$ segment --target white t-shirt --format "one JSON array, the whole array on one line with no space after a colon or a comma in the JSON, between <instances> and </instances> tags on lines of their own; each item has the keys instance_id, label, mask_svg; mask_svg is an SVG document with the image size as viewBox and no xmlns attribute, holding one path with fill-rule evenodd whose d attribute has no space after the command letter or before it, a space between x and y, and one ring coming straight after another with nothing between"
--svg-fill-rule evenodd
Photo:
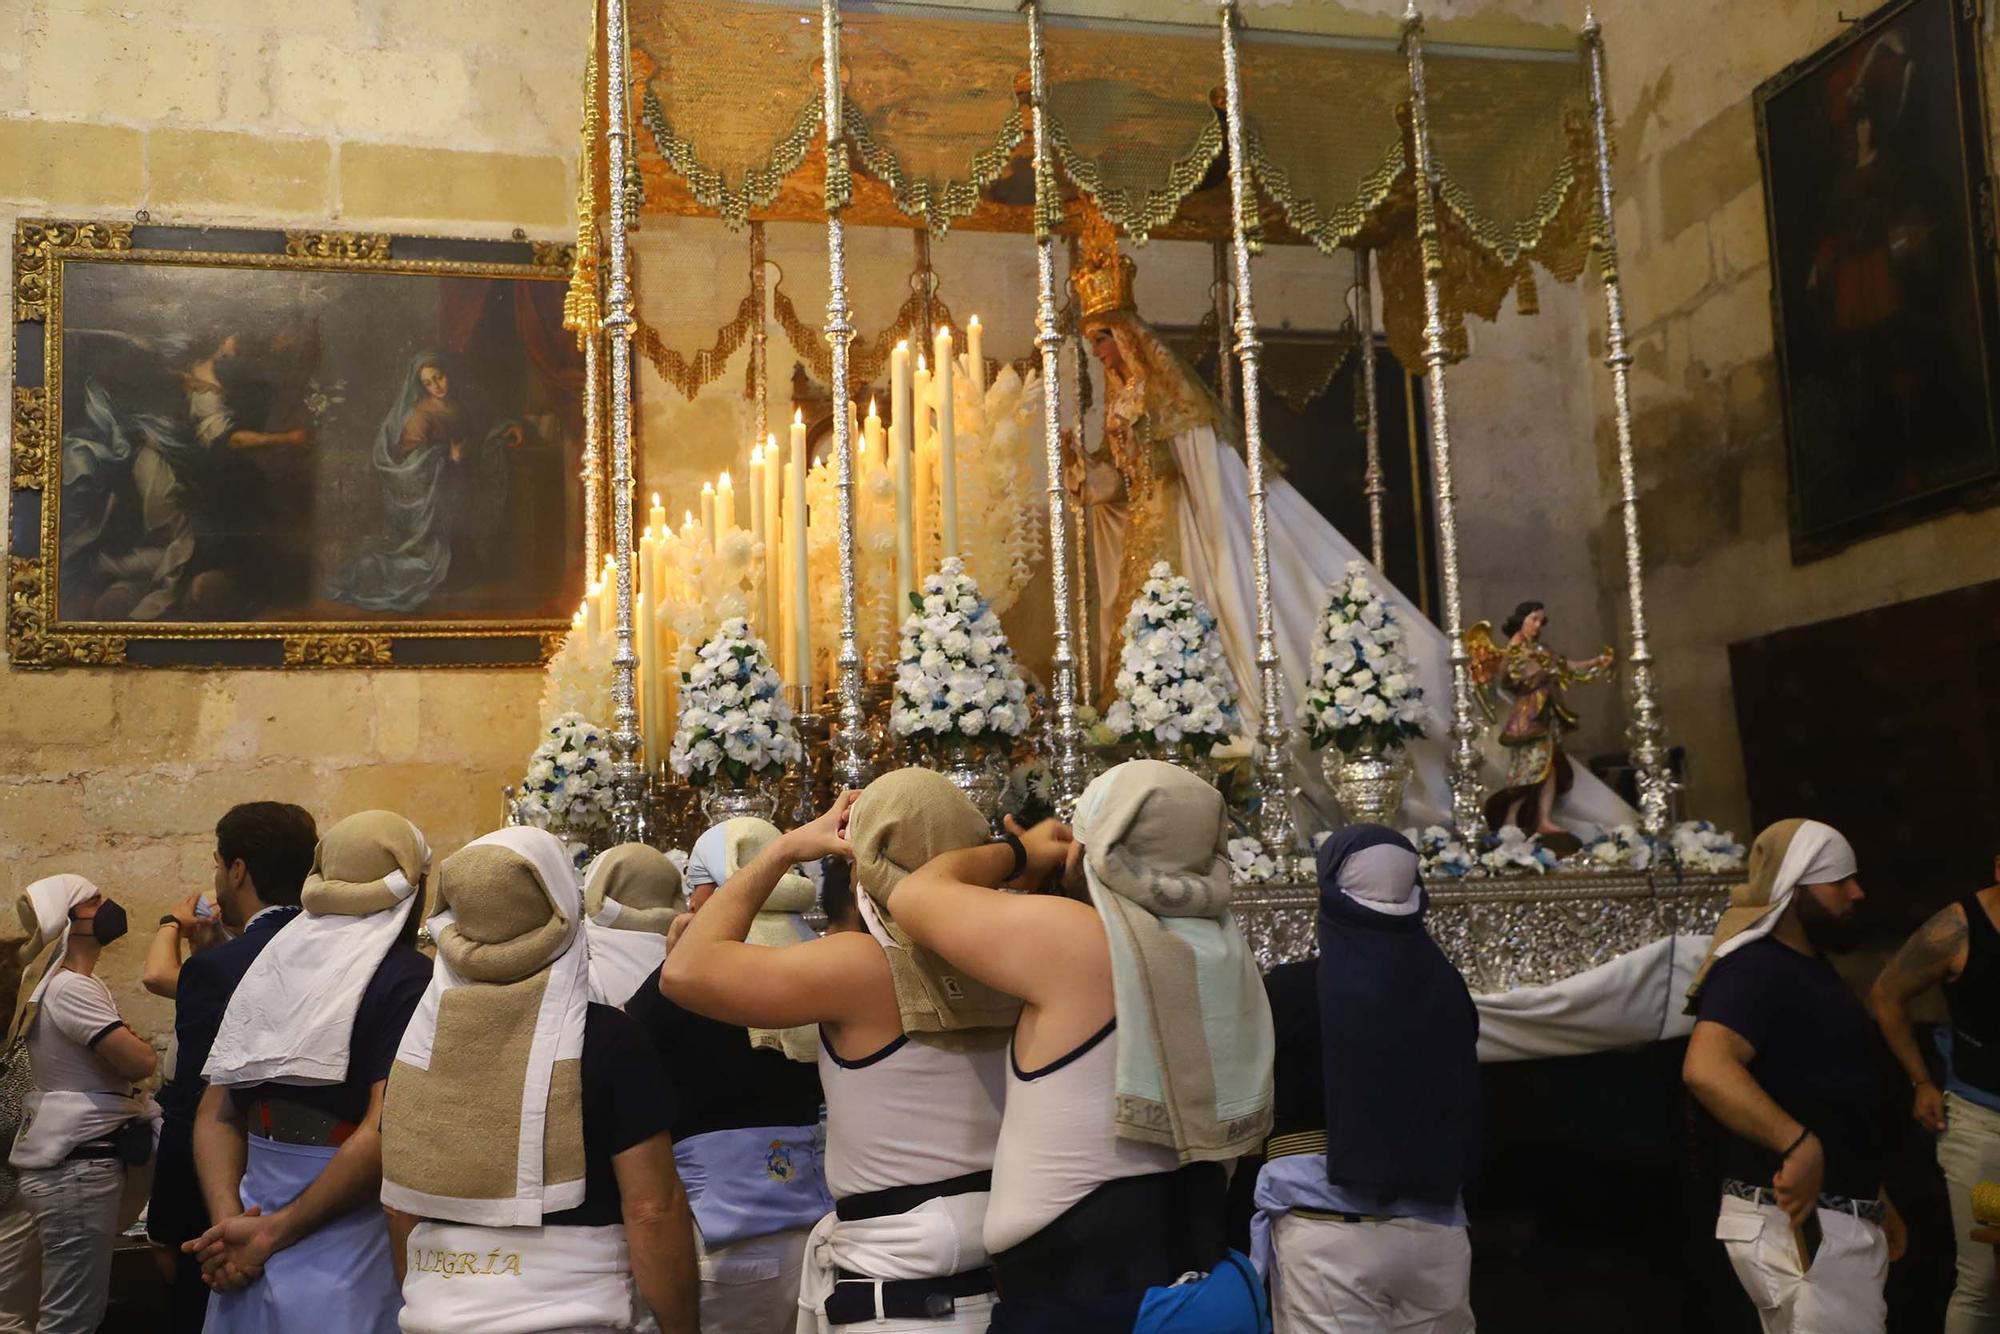
<instances>
[{"instance_id":1,"label":"white t-shirt","mask_svg":"<svg viewBox=\"0 0 2000 1334\"><path fill-rule=\"evenodd\" d=\"M130 1081L119 1076L94 1050L94 1045L123 1022L107 986L100 980L59 968L48 977L26 1039L36 1089L10 1161L14 1166L35 1168L56 1166L76 1145L102 1137L147 1110L145 1101L137 1096Z\"/></svg>"}]
</instances>

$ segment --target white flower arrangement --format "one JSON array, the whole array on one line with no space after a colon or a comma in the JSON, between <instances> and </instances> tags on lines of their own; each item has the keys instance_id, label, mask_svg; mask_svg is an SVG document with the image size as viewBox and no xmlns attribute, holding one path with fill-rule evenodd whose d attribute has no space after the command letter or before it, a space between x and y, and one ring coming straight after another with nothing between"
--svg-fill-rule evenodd
<instances>
[{"instance_id":1,"label":"white flower arrangement","mask_svg":"<svg viewBox=\"0 0 2000 1334\"><path fill-rule=\"evenodd\" d=\"M1185 746L1204 756L1239 730L1236 693L1212 612L1196 598L1190 581L1162 561L1155 564L1124 619L1120 669L1114 681L1118 697L1104 716L1105 727L1117 738L1132 737L1155 747Z\"/></svg>"},{"instance_id":2,"label":"white flower arrangement","mask_svg":"<svg viewBox=\"0 0 2000 1334\"><path fill-rule=\"evenodd\" d=\"M1330 589L1327 608L1320 622L1302 715L1313 748L1332 744L1347 753L1370 741L1386 750L1425 735L1428 715L1395 611L1375 589L1362 562L1349 562L1344 578Z\"/></svg>"},{"instance_id":3,"label":"white flower arrangement","mask_svg":"<svg viewBox=\"0 0 2000 1334\"><path fill-rule=\"evenodd\" d=\"M1441 825L1432 825L1420 830L1414 828L1403 830L1404 835L1419 852L1421 874L1427 878L1445 877L1458 880L1479 873L1480 866L1470 849L1449 829Z\"/></svg>"},{"instance_id":4,"label":"white flower arrangement","mask_svg":"<svg viewBox=\"0 0 2000 1334\"><path fill-rule=\"evenodd\" d=\"M1613 827L1582 848L1576 859L1588 868L1645 870L1652 866L1656 858L1656 844L1635 826L1626 824Z\"/></svg>"},{"instance_id":5,"label":"white flower arrangement","mask_svg":"<svg viewBox=\"0 0 2000 1334\"><path fill-rule=\"evenodd\" d=\"M700 787L722 774L737 783L768 769L782 770L802 758L802 750L782 686L761 639L752 638L746 620L736 616L723 622L718 632L700 645L682 676L680 709L669 761L674 772Z\"/></svg>"},{"instance_id":6,"label":"white flower arrangement","mask_svg":"<svg viewBox=\"0 0 2000 1334\"><path fill-rule=\"evenodd\" d=\"M903 623L891 721L896 737L942 743L975 742L1019 737L1030 721L1026 686L998 617L958 558L952 556L911 595L913 610Z\"/></svg>"},{"instance_id":7,"label":"white flower arrangement","mask_svg":"<svg viewBox=\"0 0 2000 1334\"><path fill-rule=\"evenodd\" d=\"M1506 826L1484 840L1478 862L1487 874L1500 875L1543 874L1558 867L1561 861L1553 851L1543 846L1536 837L1528 835L1515 826Z\"/></svg>"},{"instance_id":8,"label":"white flower arrangement","mask_svg":"<svg viewBox=\"0 0 2000 1334\"><path fill-rule=\"evenodd\" d=\"M1254 837L1235 837L1227 842L1227 851L1234 883L1267 883L1279 875L1278 861L1266 852L1260 840Z\"/></svg>"},{"instance_id":9,"label":"white flower arrangement","mask_svg":"<svg viewBox=\"0 0 2000 1334\"><path fill-rule=\"evenodd\" d=\"M568 631L560 648L547 664L540 703L540 718L545 731L566 715L596 718L613 716L612 684L614 640L605 634L592 638L579 626Z\"/></svg>"},{"instance_id":10,"label":"white flower arrangement","mask_svg":"<svg viewBox=\"0 0 2000 1334\"><path fill-rule=\"evenodd\" d=\"M1703 874L1724 873L1741 869L1746 865L1746 850L1729 831L1720 831L1709 821L1689 821L1680 823L1672 830L1668 840L1668 853L1684 870Z\"/></svg>"},{"instance_id":11,"label":"white flower arrangement","mask_svg":"<svg viewBox=\"0 0 2000 1334\"><path fill-rule=\"evenodd\" d=\"M609 732L576 713L567 713L555 718L531 756L523 780L523 791L516 803L516 813L522 822L545 830L554 827L575 830L597 829L607 823L612 807L612 761Z\"/></svg>"}]
</instances>

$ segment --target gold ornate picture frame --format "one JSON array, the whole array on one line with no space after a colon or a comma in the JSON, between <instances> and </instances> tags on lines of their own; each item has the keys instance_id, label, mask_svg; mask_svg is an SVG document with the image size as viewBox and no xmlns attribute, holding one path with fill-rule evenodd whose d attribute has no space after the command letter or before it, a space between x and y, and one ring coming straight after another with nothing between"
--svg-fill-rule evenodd
<instances>
[{"instance_id":1,"label":"gold ornate picture frame","mask_svg":"<svg viewBox=\"0 0 2000 1334\"><path fill-rule=\"evenodd\" d=\"M22 220L15 233L15 355L6 636L13 666L291 667L540 665L559 645L585 584L581 486L583 358L561 318L574 247L553 243Z\"/></svg>"}]
</instances>

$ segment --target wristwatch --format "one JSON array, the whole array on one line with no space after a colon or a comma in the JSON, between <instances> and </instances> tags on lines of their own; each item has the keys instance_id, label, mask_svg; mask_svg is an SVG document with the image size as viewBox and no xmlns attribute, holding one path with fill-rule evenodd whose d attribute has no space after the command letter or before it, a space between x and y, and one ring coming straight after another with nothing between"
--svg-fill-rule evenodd
<instances>
[{"instance_id":1,"label":"wristwatch","mask_svg":"<svg viewBox=\"0 0 2000 1334\"><path fill-rule=\"evenodd\" d=\"M179 923L175 915L171 913L167 913L160 917L158 925L162 927L172 925L178 929Z\"/></svg>"}]
</instances>

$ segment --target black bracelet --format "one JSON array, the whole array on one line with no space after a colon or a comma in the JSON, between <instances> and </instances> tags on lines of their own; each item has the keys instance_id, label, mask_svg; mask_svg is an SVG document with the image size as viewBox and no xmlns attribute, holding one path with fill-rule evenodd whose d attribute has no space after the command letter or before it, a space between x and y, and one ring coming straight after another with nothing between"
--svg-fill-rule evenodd
<instances>
[{"instance_id":1,"label":"black bracelet","mask_svg":"<svg viewBox=\"0 0 2000 1334\"><path fill-rule=\"evenodd\" d=\"M162 927L170 925L178 927L178 920L172 913L161 915L158 925Z\"/></svg>"},{"instance_id":2,"label":"black bracelet","mask_svg":"<svg viewBox=\"0 0 2000 1334\"><path fill-rule=\"evenodd\" d=\"M994 840L1009 847L1013 856L1013 867L1005 879L1010 882L1019 878L1027 870L1028 860L1025 848L1021 840L1011 832L1004 831Z\"/></svg>"},{"instance_id":3,"label":"black bracelet","mask_svg":"<svg viewBox=\"0 0 2000 1334\"><path fill-rule=\"evenodd\" d=\"M1799 1149L1813 1133L1808 1129L1802 1129L1801 1133L1797 1138L1781 1155L1781 1161L1788 1160L1791 1155Z\"/></svg>"}]
</instances>

